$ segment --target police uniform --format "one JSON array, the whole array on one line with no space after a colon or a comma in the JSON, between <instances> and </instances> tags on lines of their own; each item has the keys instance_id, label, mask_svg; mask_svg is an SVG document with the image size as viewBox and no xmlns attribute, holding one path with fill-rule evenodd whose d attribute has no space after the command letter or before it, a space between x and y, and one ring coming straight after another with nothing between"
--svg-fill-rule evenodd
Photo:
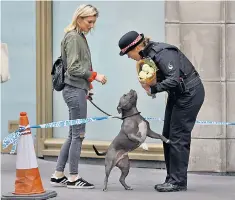
<instances>
[{"instance_id":1,"label":"police uniform","mask_svg":"<svg viewBox=\"0 0 235 200\"><path fill-rule=\"evenodd\" d=\"M158 191L165 192L185 190L187 189L187 171L189 159L191 138L191 132L194 126L199 111L204 101L205 94L204 87L198 73L192 64L182 52L175 46L164 43L159 43L150 41L148 45L141 51L139 53L142 58L149 57L155 62L159 70L157 73L157 81L156 85L150 87L151 89L151 94L159 93L164 91L168 93L168 98L166 107L163 131L163 135L171 140L172 144L167 144L163 143L167 175L164 183L156 185L155 188ZM121 50L120 55L124 55L129 51L128 46L132 49L142 42L144 37L143 34L139 35L136 31L131 31L124 35L119 42L119 46ZM139 41L135 38L142 36ZM123 49L127 50L124 53Z\"/></svg>"}]
</instances>

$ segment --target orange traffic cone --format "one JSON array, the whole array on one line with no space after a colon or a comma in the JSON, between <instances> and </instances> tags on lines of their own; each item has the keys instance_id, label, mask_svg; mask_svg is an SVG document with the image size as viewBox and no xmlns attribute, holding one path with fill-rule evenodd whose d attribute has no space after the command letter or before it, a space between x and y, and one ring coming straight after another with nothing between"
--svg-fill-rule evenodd
<instances>
[{"instance_id":1,"label":"orange traffic cone","mask_svg":"<svg viewBox=\"0 0 235 200\"><path fill-rule=\"evenodd\" d=\"M26 129L26 134L21 135L17 146L16 169L15 191L13 193L3 196L4 198L2 199L11 199L14 197L19 197L28 199L32 199L30 197L33 199L46 199L57 196L57 193L54 191L45 191L43 187L41 178L36 157L34 146L33 139L30 129ZM29 125L28 117L26 112L20 112L19 126L24 127L28 125Z\"/></svg>"},{"instance_id":2,"label":"orange traffic cone","mask_svg":"<svg viewBox=\"0 0 235 200\"><path fill-rule=\"evenodd\" d=\"M45 191L43 187L37 162L36 157L33 141L32 135L30 129L25 130L30 132L21 136L18 143L17 149L16 170L15 190L14 194L37 194L45 192ZM29 125L29 123L27 115L25 112L21 112L20 115L19 125L21 126L25 126Z\"/></svg>"}]
</instances>

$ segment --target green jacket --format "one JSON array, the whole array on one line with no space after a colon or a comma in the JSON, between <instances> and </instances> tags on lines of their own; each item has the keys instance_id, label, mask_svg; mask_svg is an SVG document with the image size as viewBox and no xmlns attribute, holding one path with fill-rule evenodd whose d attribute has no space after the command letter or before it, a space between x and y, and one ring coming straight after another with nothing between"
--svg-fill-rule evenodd
<instances>
[{"instance_id":1,"label":"green jacket","mask_svg":"<svg viewBox=\"0 0 235 200\"><path fill-rule=\"evenodd\" d=\"M81 34L74 30L69 32L68 32L63 39L61 43L61 46L62 58L65 62L67 66L67 69L65 74L65 78L64 82L69 85L80 88L82 89L89 90L89 88L90 82L89 84L88 78L92 75L91 68L92 64L91 61L91 57L89 47L86 41Z\"/></svg>"}]
</instances>

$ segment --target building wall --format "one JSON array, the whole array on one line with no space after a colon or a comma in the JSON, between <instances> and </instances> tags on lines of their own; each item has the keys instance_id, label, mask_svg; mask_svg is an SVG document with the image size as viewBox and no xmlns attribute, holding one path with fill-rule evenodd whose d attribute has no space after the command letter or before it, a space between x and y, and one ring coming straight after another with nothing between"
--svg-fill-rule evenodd
<instances>
[{"instance_id":1,"label":"building wall","mask_svg":"<svg viewBox=\"0 0 235 200\"><path fill-rule=\"evenodd\" d=\"M144 116L164 117L165 99L165 93L159 94L155 100L145 94L137 79L136 68L136 62L129 59L125 56L120 58L119 54L118 41L123 34L131 30L135 30L139 32L143 32L146 36L150 36L155 41L165 41L164 20L164 1L150 2L127 2L123 1L111 2L91 2L100 10L100 16L97 21L95 29L91 34L87 36L92 54L92 60L94 69L101 73L107 75L108 81L105 86L94 82L94 102L108 113L117 114L116 108L120 97L131 89L135 89L138 93L138 107ZM79 2L74 1L70 2L63 2L53 1L53 61L57 58L60 53L60 43L63 36L63 29L69 24L75 9L79 6ZM112 120L104 121L87 124L86 140L95 140L110 141L116 136L120 128L121 120ZM55 121L68 119L68 110L66 105L63 100L61 93L54 92L53 97L53 120ZM67 128L55 128L52 134L56 138L62 138L67 137ZM88 102L88 116L105 116L99 111ZM158 132L162 131L163 122L150 121L152 128ZM154 140L148 139L149 142L160 143L160 140ZM149 12L143 12L143 7L147 7ZM148 18L148 23L145 22Z\"/></svg>"},{"instance_id":2,"label":"building wall","mask_svg":"<svg viewBox=\"0 0 235 200\"><path fill-rule=\"evenodd\" d=\"M9 67L11 79L7 82L0 85L1 87L1 138L4 138L8 133L8 120L17 120L21 111L26 111L28 114L31 125L36 123L36 24L35 1L1 1L1 42L7 43L9 54Z\"/></svg>"},{"instance_id":3,"label":"building wall","mask_svg":"<svg viewBox=\"0 0 235 200\"><path fill-rule=\"evenodd\" d=\"M235 92L234 84L235 76L235 69L233 65L234 61L235 50L234 46L235 42L235 15L233 11L235 10L235 2L229 1L166 1L166 41L173 43L180 47L182 51L186 54L193 63L199 72L205 85L206 95L204 104L199 114L198 119L202 120L217 121L235 121L235 110L232 102ZM235 146L235 129L231 126L196 125L192 134L192 143L189 170L196 171L235 172L235 158L234 154Z\"/></svg>"},{"instance_id":4,"label":"building wall","mask_svg":"<svg viewBox=\"0 0 235 200\"><path fill-rule=\"evenodd\" d=\"M235 79L234 57L235 53L235 13L235 2L203 1L196 2L176 1L166 1L164 6L164 2L136 2L134 12L130 12L134 5L130 2L111 2L108 10L106 2L94 2L101 11L101 15L94 33L88 37L92 52L93 62L96 69L107 74L110 81L105 87L95 83L95 101L99 106L112 113L116 113L116 105L121 94L129 88L134 88L141 94L139 107L144 115L164 117L165 95L159 95L155 101L143 95L143 90L138 84L134 73L135 63L127 58L118 56L118 50L117 42L121 34L132 28L145 33L153 39L174 44L181 48L193 63L202 77L206 91L206 97L205 102L197 119L215 121L235 121L235 110L232 99L235 95L234 83ZM8 44L11 80L1 85L1 137L6 137L8 120L17 120L20 111L28 112L31 125L36 123L36 63L35 2L5 2L1 4L2 8L1 13L1 40ZM196 125L193 132L189 171L235 172L235 130L233 126ZM53 2L53 61L59 54L59 45L63 35L63 29L70 21L75 8L79 4L76 2ZM117 133L119 126L119 121L89 124L88 129L87 140L111 140ZM62 100L61 93L54 93L54 121L67 119L67 109ZM54 138L65 138L67 134L67 129L54 129ZM149 12L145 13L152 21L148 23L137 13L142 11L142 7L149 7ZM89 104L89 116L103 115ZM162 128L162 123L150 122L154 129L160 132ZM122 9L125 23L115 24L121 18L116 11ZM108 95L108 103L103 100ZM151 18L153 11L156 18ZM165 18L165 34L164 31L164 14ZM118 84L112 84L113 79ZM121 79L117 79L117 73Z\"/></svg>"}]
</instances>

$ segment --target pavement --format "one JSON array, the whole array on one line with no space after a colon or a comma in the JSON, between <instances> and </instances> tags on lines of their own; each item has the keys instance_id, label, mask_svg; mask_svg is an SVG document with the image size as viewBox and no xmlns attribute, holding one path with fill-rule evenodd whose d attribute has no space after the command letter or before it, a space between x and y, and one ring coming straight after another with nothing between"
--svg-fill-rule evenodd
<instances>
[{"instance_id":1,"label":"pavement","mask_svg":"<svg viewBox=\"0 0 235 200\"><path fill-rule=\"evenodd\" d=\"M165 176L165 170L141 168L131 168L130 172L126 180L129 185L133 187L134 190L126 192L119 182L120 171L118 168L114 168L110 175L108 188L107 192L102 192L104 176L104 166L100 165L80 164L79 170L82 177L95 184L95 189L85 190L87 189L77 189L57 188L50 186L49 180L52 173L53 173L56 162L38 159L38 163L43 185L45 190L51 190L56 191L58 195L52 200L66 200L70 199L92 200L90 199L99 200L140 200L144 199L153 200L157 199L162 200L205 200L235 200L235 176L202 175L194 174L188 174L188 190L183 192L163 193L156 192L154 189L154 185L163 181ZM1 154L1 194L3 194L14 191L15 171L15 167L16 155Z\"/></svg>"}]
</instances>

